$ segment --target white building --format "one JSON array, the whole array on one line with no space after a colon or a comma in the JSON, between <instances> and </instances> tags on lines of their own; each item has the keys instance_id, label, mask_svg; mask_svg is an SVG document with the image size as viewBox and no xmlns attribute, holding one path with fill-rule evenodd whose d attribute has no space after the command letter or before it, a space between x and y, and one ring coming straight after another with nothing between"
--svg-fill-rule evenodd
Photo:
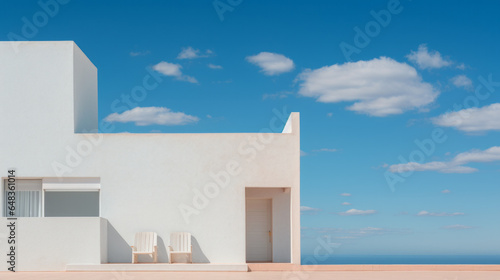
<instances>
[{"instance_id":1,"label":"white building","mask_svg":"<svg viewBox=\"0 0 500 280\"><path fill-rule=\"evenodd\" d=\"M283 133L152 134L114 134L98 133L97 98L97 68L73 42L56 42L0 42L0 174L3 190L7 187L8 170L16 169L16 198L15 261L16 271L63 271L72 265L85 264L130 263L135 233L149 231L158 232L158 257L160 263L168 263L166 250L171 232L191 232L193 239L193 263L244 264L252 261L300 264L300 129L298 112L283 117L279 112L269 123L266 132L286 122ZM7 271L12 234L8 226L8 195L4 190L0 195L0 205L3 216L0 220L0 247L1 271ZM141 262L151 261L145 255ZM100 131L105 130L105 124L100 124Z\"/></svg>"}]
</instances>

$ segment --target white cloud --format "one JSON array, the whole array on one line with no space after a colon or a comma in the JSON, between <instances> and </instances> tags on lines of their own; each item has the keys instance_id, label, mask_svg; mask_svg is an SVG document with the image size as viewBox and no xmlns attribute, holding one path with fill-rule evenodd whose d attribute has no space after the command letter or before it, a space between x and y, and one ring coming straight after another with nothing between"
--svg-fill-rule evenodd
<instances>
[{"instance_id":1,"label":"white cloud","mask_svg":"<svg viewBox=\"0 0 500 280\"><path fill-rule=\"evenodd\" d=\"M186 47L188 48L183 48L181 52L178 54L177 58L180 59L193 59L198 57L199 51L200 50L194 49L191 47Z\"/></svg>"},{"instance_id":2,"label":"white cloud","mask_svg":"<svg viewBox=\"0 0 500 280\"><path fill-rule=\"evenodd\" d=\"M416 215L419 216L432 216L436 217L451 216L461 216L465 214L461 212L450 213L442 212L435 212L421 211Z\"/></svg>"},{"instance_id":3,"label":"white cloud","mask_svg":"<svg viewBox=\"0 0 500 280\"><path fill-rule=\"evenodd\" d=\"M182 66L181 65L163 61L153 66L153 69L158 72L166 76L170 76L174 77L178 80L182 81L186 81L192 83L198 83L198 81L193 77L186 75L182 74L181 70Z\"/></svg>"},{"instance_id":4,"label":"white cloud","mask_svg":"<svg viewBox=\"0 0 500 280\"><path fill-rule=\"evenodd\" d=\"M459 130L467 132L478 132L492 130L500 130L500 103L495 103L490 105L478 108L469 108L458 111L446 113L432 119L432 122L436 125L446 127L452 127Z\"/></svg>"},{"instance_id":5,"label":"white cloud","mask_svg":"<svg viewBox=\"0 0 500 280\"><path fill-rule=\"evenodd\" d=\"M337 214L345 216L360 215L369 215L374 214L377 212L374 210L365 210L351 209L344 212L340 212Z\"/></svg>"},{"instance_id":6,"label":"white cloud","mask_svg":"<svg viewBox=\"0 0 500 280\"><path fill-rule=\"evenodd\" d=\"M150 54L150 51L148 50L146 51L141 51L133 52L133 51L128 54L133 57L138 56L144 56Z\"/></svg>"},{"instance_id":7,"label":"white cloud","mask_svg":"<svg viewBox=\"0 0 500 280\"><path fill-rule=\"evenodd\" d=\"M412 232L411 230L403 228L387 228L371 227L367 227L356 229L329 228L325 227L315 228L317 227L307 228L302 227L302 230L309 232L313 232L319 235L323 235L324 237L338 239L354 239L367 237L380 235L395 234L408 234Z\"/></svg>"},{"instance_id":8,"label":"white cloud","mask_svg":"<svg viewBox=\"0 0 500 280\"><path fill-rule=\"evenodd\" d=\"M316 213L322 210L318 208L316 208L305 206L301 206L300 208L301 214L307 214L311 215L318 214Z\"/></svg>"},{"instance_id":9,"label":"white cloud","mask_svg":"<svg viewBox=\"0 0 500 280\"><path fill-rule=\"evenodd\" d=\"M306 206L301 206L300 209L302 211L318 211L321 209L315 208L314 208Z\"/></svg>"},{"instance_id":10,"label":"white cloud","mask_svg":"<svg viewBox=\"0 0 500 280\"><path fill-rule=\"evenodd\" d=\"M443 173L472 173L478 171L476 168L469 167L464 165L469 163L480 162L487 162L500 161L500 146L495 146L484 150L473 150L456 155L452 160L445 162L433 161L435 162L423 163L411 162L393 165L389 166L389 171L395 173L402 173L412 171L437 171Z\"/></svg>"},{"instance_id":11,"label":"white cloud","mask_svg":"<svg viewBox=\"0 0 500 280\"><path fill-rule=\"evenodd\" d=\"M214 53L210 50L206 50L204 54L201 53L199 49L195 49L190 46L189 46L185 48L182 48L181 52L178 54L177 59L193 59L205 57L208 57Z\"/></svg>"},{"instance_id":12,"label":"white cloud","mask_svg":"<svg viewBox=\"0 0 500 280\"><path fill-rule=\"evenodd\" d=\"M488 149L482 151L480 150L474 150L467 152L461 153L456 156L455 157L453 161L459 164L465 164L471 162L485 162L500 161L500 146L495 146Z\"/></svg>"},{"instance_id":13,"label":"white cloud","mask_svg":"<svg viewBox=\"0 0 500 280\"><path fill-rule=\"evenodd\" d=\"M432 162L424 163L411 162L393 165L389 166L389 170L393 173L401 173L413 171L437 171L443 173L472 173L477 171L477 169L469 167L456 165L451 162L441 162L436 161Z\"/></svg>"},{"instance_id":14,"label":"white cloud","mask_svg":"<svg viewBox=\"0 0 500 280\"><path fill-rule=\"evenodd\" d=\"M315 208L306 206L301 206L300 209L302 211L320 211L320 209L319 208Z\"/></svg>"},{"instance_id":15,"label":"white cloud","mask_svg":"<svg viewBox=\"0 0 500 280\"><path fill-rule=\"evenodd\" d=\"M349 193L341 193L340 196L351 196L351 194Z\"/></svg>"},{"instance_id":16,"label":"white cloud","mask_svg":"<svg viewBox=\"0 0 500 280\"><path fill-rule=\"evenodd\" d=\"M383 228L367 227L366 228L362 228L361 231L380 231L384 230Z\"/></svg>"},{"instance_id":17,"label":"white cloud","mask_svg":"<svg viewBox=\"0 0 500 280\"><path fill-rule=\"evenodd\" d=\"M295 67L294 62L289 58L281 54L266 52L262 52L256 55L252 56L245 57L247 61L260 67L262 72L266 75L278 75L283 73L292 71Z\"/></svg>"},{"instance_id":18,"label":"white cloud","mask_svg":"<svg viewBox=\"0 0 500 280\"><path fill-rule=\"evenodd\" d=\"M271 94L267 94L267 93L263 95L263 100L270 99L281 99L286 98L292 94L294 93L290 91L279 91L279 92Z\"/></svg>"},{"instance_id":19,"label":"white cloud","mask_svg":"<svg viewBox=\"0 0 500 280\"><path fill-rule=\"evenodd\" d=\"M212 81L213 84L225 84L232 83L232 80L227 80L223 81Z\"/></svg>"},{"instance_id":20,"label":"white cloud","mask_svg":"<svg viewBox=\"0 0 500 280\"><path fill-rule=\"evenodd\" d=\"M452 62L448 60L443 58L439 52L435 51L430 52L425 44L420 44L417 51L413 51L407 56L408 60L412 62L417 64L421 69L434 68L440 68L448 66L452 64Z\"/></svg>"},{"instance_id":21,"label":"white cloud","mask_svg":"<svg viewBox=\"0 0 500 280\"><path fill-rule=\"evenodd\" d=\"M446 189L442 191L441 192L441 193L446 194L451 193L451 191L447 189Z\"/></svg>"},{"instance_id":22,"label":"white cloud","mask_svg":"<svg viewBox=\"0 0 500 280\"><path fill-rule=\"evenodd\" d=\"M455 225L444 226L441 228L446 229L459 230L466 229L470 229L474 227L463 225L457 224Z\"/></svg>"},{"instance_id":23,"label":"white cloud","mask_svg":"<svg viewBox=\"0 0 500 280\"><path fill-rule=\"evenodd\" d=\"M344 202L340 205L346 205L344 206L350 205L352 204L348 202Z\"/></svg>"},{"instance_id":24,"label":"white cloud","mask_svg":"<svg viewBox=\"0 0 500 280\"><path fill-rule=\"evenodd\" d=\"M224 68L220 65L218 65L212 64L211 63L207 65L209 68L214 69L222 69Z\"/></svg>"},{"instance_id":25,"label":"white cloud","mask_svg":"<svg viewBox=\"0 0 500 280\"><path fill-rule=\"evenodd\" d=\"M308 154L308 153L302 150L300 150L300 156L307 156Z\"/></svg>"},{"instance_id":26,"label":"white cloud","mask_svg":"<svg viewBox=\"0 0 500 280\"><path fill-rule=\"evenodd\" d=\"M331 112L327 113L328 118L329 117L332 117L334 115L332 114L334 113Z\"/></svg>"},{"instance_id":27,"label":"white cloud","mask_svg":"<svg viewBox=\"0 0 500 280\"><path fill-rule=\"evenodd\" d=\"M339 151L337 149L325 148L320 148L322 149L313 150L313 152L335 152Z\"/></svg>"},{"instance_id":28,"label":"white cloud","mask_svg":"<svg viewBox=\"0 0 500 280\"><path fill-rule=\"evenodd\" d=\"M408 110L421 109L435 101L440 92L431 85L422 81L415 68L405 63L400 63L390 58L383 57L365 61L351 62L329 66L313 70L306 70L297 77L301 81L299 93L304 96L315 98L320 103L355 102L346 109L361 113L381 117L389 115L400 114Z\"/></svg>"},{"instance_id":29,"label":"white cloud","mask_svg":"<svg viewBox=\"0 0 500 280\"><path fill-rule=\"evenodd\" d=\"M174 125L184 125L197 122L199 118L195 116L188 115L182 112L174 112L167 108L161 107L136 107L136 108L126 111L122 113L113 113L106 117L104 121L111 122L118 122L122 123L133 122L138 126L155 125L165 125L169 126Z\"/></svg>"},{"instance_id":30,"label":"white cloud","mask_svg":"<svg viewBox=\"0 0 500 280\"><path fill-rule=\"evenodd\" d=\"M191 76L183 75L179 77L177 77L178 80L185 81L192 83L198 83L197 79Z\"/></svg>"},{"instance_id":31,"label":"white cloud","mask_svg":"<svg viewBox=\"0 0 500 280\"><path fill-rule=\"evenodd\" d=\"M472 81L465 75L458 75L454 77L449 80L457 87L462 87L466 89L471 89L472 87Z\"/></svg>"},{"instance_id":32,"label":"white cloud","mask_svg":"<svg viewBox=\"0 0 500 280\"><path fill-rule=\"evenodd\" d=\"M153 69L167 76L178 76L182 75L182 73L180 69L182 68L182 66L178 64L170 63L163 61L153 66Z\"/></svg>"}]
</instances>

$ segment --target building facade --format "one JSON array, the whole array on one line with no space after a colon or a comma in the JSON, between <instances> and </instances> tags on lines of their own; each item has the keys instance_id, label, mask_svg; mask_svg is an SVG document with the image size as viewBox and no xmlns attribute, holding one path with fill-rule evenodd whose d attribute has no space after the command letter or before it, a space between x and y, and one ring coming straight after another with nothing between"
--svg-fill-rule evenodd
<instances>
[{"instance_id":1,"label":"building facade","mask_svg":"<svg viewBox=\"0 0 500 280\"><path fill-rule=\"evenodd\" d=\"M58 42L15 42L0 42L0 175L2 182L0 201L3 216L0 223L0 254L6 258L2 270L9 270L12 233L15 239L15 265L17 271L64 271L69 264L130 263L135 232L151 231L158 232L158 259L160 263L169 263L166 250L171 232L191 232L194 263L214 263L280 262L300 264L300 129L298 113L286 114L278 111L260 133L152 134L102 133L107 123L98 124L97 69L73 41ZM15 170L15 214L9 211L9 170ZM282 133L270 132L285 123ZM140 262L149 262L148 256L141 256ZM7 226L15 221L15 231Z\"/></svg>"}]
</instances>

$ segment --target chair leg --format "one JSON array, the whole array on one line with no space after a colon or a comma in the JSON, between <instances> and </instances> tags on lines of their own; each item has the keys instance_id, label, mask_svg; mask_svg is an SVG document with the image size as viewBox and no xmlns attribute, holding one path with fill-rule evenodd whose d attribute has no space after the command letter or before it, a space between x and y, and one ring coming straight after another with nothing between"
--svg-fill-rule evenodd
<instances>
[{"instance_id":1,"label":"chair leg","mask_svg":"<svg viewBox=\"0 0 500 280\"><path fill-rule=\"evenodd\" d=\"M157 263L157 252L155 252L154 251L153 256L154 263Z\"/></svg>"},{"instance_id":2,"label":"chair leg","mask_svg":"<svg viewBox=\"0 0 500 280\"><path fill-rule=\"evenodd\" d=\"M138 255L137 254L133 254L133 258L132 262L133 264L138 263Z\"/></svg>"}]
</instances>

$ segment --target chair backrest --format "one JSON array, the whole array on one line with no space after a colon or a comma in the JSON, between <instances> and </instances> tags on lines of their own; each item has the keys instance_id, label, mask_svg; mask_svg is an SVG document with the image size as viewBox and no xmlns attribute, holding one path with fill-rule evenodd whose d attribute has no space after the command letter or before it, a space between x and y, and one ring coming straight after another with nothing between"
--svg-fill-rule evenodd
<instances>
[{"instance_id":1,"label":"chair backrest","mask_svg":"<svg viewBox=\"0 0 500 280\"><path fill-rule=\"evenodd\" d=\"M153 252L154 248L157 244L157 233L155 232L138 232L140 233L136 233L134 247L135 247L137 251L144 252Z\"/></svg>"},{"instance_id":2,"label":"chair backrest","mask_svg":"<svg viewBox=\"0 0 500 280\"><path fill-rule=\"evenodd\" d=\"M187 232L173 232L175 233L171 233L170 240L170 245L174 251L189 251L191 246L191 234Z\"/></svg>"}]
</instances>

